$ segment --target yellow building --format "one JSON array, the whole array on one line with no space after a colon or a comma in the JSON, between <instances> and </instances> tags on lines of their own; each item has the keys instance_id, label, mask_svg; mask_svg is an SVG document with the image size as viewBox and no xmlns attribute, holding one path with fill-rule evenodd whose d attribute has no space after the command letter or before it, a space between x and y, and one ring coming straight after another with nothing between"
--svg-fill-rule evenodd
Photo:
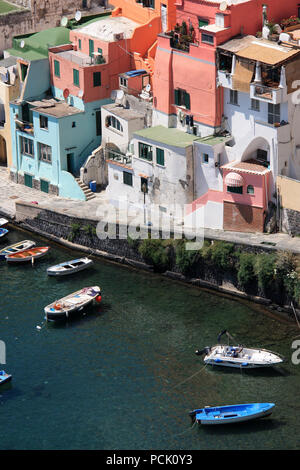
<instances>
[{"instance_id":1,"label":"yellow building","mask_svg":"<svg viewBox=\"0 0 300 470\"><path fill-rule=\"evenodd\" d=\"M0 61L0 165L10 167L12 162L12 148L10 124L10 110L9 103L19 95L20 88L20 84L18 76L17 62L15 57L10 57Z\"/></svg>"}]
</instances>

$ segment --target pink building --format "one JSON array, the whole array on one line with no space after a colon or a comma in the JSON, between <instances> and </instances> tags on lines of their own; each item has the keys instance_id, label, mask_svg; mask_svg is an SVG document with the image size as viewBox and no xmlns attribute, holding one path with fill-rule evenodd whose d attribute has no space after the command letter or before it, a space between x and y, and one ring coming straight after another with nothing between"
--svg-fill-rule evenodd
<instances>
[{"instance_id":1,"label":"pink building","mask_svg":"<svg viewBox=\"0 0 300 470\"><path fill-rule=\"evenodd\" d=\"M233 37L240 34L255 34L262 29L263 14L271 21L278 22L283 18L293 15L298 16L298 3L294 0L273 0L266 5L265 0L237 0L229 3L210 0L177 0L176 18L177 24L173 30L159 35L155 61L154 86L154 123L164 125L168 127L177 127L184 130L185 124L192 125L196 134L203 136L212 134L220 127L223 113L222 105L223 99L222 88L217 86L216 47Z\"/></svg>"}]
</instances>

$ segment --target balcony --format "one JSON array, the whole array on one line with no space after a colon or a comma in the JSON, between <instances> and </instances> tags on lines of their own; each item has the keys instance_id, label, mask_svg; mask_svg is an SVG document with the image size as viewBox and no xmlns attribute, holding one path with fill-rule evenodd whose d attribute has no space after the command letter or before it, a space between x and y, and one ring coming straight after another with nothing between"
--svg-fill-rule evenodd
<instances>
[{"instance_id":1,"label":"balcony","mask_svg":"<svg viewBox=\"0 0 300 470\"><path fill-rule=\"evenodd\" d=\"M31 135L34 135L34 130L33 123L22 120L18 119L20 118L15 118L16 129L19 131L27 133Z\"/></svg>"},{"instance_id":2,"label":"balcony","mask_svg":"<svg viewBox=\"0 0 300 470\"><path fill-rule=\"evenodd\" d=\"M282 88L277 86L278 87L273 87L262 84L254 83L250 83L250 98L269 103L275 104L279 104L287 100L287 91L286 87Z\"/></svg>"},{"instance_id":3,"label":"balcony","mask_svg":"<svg viewBox=\"0 0 300 470\"><path fill-rule=\"evenodd\" d=\"M219 85L225 88L227 88L232 89L232 75L229 71L225 70L219 70L218 73L218 79Z\"/></svg>"},{"instance_id":4,"label":"balcony","mask_svg":"<svg viewBox=\"0 0 300 470\"><path fill-rule=\"evenodd\" d=\"M109 147L105 149L106 159L111 160L117 163L120 163L127 166L131 166L132 162L132 156L127 154L128 155L126 155Z\"/></svg>"}]
</instances>

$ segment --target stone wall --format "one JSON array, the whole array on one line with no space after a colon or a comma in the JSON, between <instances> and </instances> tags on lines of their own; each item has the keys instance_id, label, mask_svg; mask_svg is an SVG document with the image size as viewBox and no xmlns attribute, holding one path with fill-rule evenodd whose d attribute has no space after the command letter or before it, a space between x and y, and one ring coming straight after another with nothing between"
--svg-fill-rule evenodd
<instances>
[{"instance_id":1,"label":"stone wall","mask_svg":"<svg viewBox=\"0 0 300 470\"><path fill-rule=\"evenodd\" d=\"M300 235L300 212L290 209L283 208L282 211L282 231L287 233L292 236L296 235Z\"/></svg>"}]
</instances>

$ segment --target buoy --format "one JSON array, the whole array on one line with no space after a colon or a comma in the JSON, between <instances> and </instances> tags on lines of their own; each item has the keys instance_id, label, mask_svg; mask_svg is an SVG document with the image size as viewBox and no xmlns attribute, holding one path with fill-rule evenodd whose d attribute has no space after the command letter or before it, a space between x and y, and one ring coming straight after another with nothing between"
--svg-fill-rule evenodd
<instances>
[{"instance_id":1,"label":"buoy","mask_svg":"<svg viewBox=\"0 0 300 470\"><path fill-rule=\"evenodd\" d=\"M102 299L101 295L98 295L95 299L97 303L100 303Z\"/></svg>"}]
</instances>

